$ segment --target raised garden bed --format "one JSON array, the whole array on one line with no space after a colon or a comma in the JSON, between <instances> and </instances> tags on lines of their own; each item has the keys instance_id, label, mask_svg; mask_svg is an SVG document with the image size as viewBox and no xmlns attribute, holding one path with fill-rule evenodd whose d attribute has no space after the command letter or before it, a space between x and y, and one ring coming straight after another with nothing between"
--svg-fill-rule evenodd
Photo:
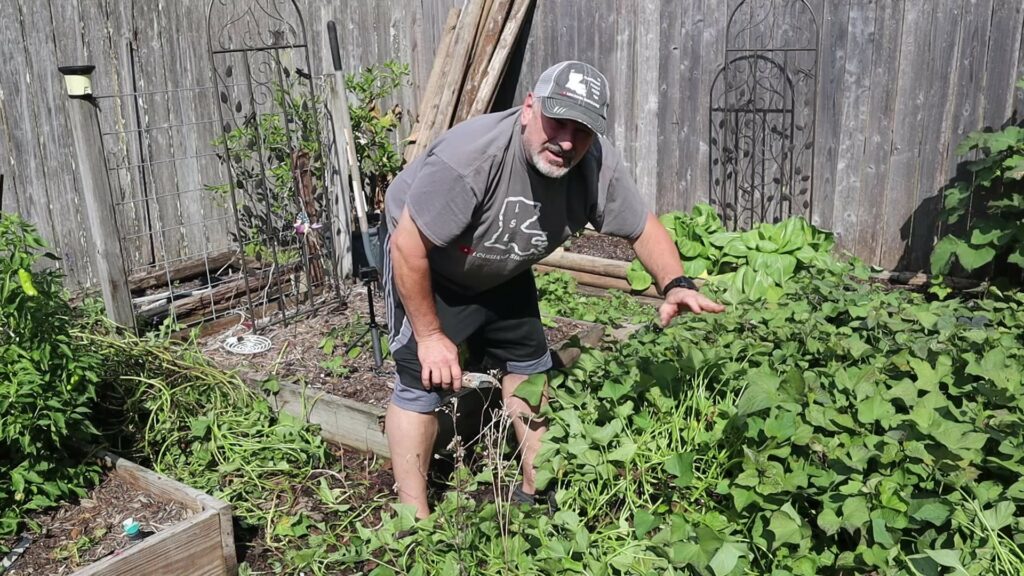
<instances>
[{"instance_id":1,"label":"raised garden bed","mask_svg":"<svg viewBox=\"0 0 1024 576\"><path fill-rule=\"evenodd\" d=\"M220 500L112 454L103 453L100 461L109 470L104 481L85 498L74 504L69 503L34 519L44 527L7 571L4 576L25 576L37 574L84 576L114 576L144 574L167 576L213 576L237 573L231 506ZM124 535L121 524L128 517L140 522L142 534L150 534L141 541L133 542Z\"/></svg>"},{"instance_id":2,"label":"raised garden bed","mask_svg":"<svg viewBox=\"0 0 1024 576\"><path fill-rule=\"evenodd\" d=\"M276 378L279 389L272 399L274 407L320 425L323 437L334 443L387 456L387 445L382 431L381 420L392 391L395 375L393 362L387 357L380 368L375 367L369 335L364 337L368 308L364 291L352 291L345 308L286 326L275 326L263 334L273 341L273 348L260 354L248 356L233 355L219 344L234 333L230 331L207 337L202 343L205 353L224 369L237 369L248 381L258 384L270 377ZM596 324L563 318L553 318L554 325L546 329L557 365L570 366L579 356L580 350L570 345L576 335L584 345L594 346L600 343L604 327ZM345 349L354 343L356 347L346 354Z\"/></svg>"},{"instance_id":3,"label":"raised garden bed","mask_svg":"<svg viewBox=\"0 0 1024 576\"><path fill-rule=\"evenodd\" d=\"M586 232L580 236L572 238L562 246L565 251L583 255L625 262L631 262L636 256L630 242L625 239L592 232Z\"/></svg>"}]
</instances>

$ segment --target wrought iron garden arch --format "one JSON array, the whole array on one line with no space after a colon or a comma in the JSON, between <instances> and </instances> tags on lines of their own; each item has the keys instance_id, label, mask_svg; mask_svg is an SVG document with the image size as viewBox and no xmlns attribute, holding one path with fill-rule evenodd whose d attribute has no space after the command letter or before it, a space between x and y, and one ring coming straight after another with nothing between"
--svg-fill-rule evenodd
<instances>
[{"instance_id":1,"label":"wrought iron garden arch","mask_svg":"<svg viewBox=\"0 0 1024 576\"><path fill-rule=\"evenodd\" d=\"M709 200L730 229L746 229L760 222L776 222L792 215L811 216L813 208L813 176L818 67L819 30L814 12L806 0L742 0L730 14L726 31L725 62L712 83L710 118Z\"/></svg>"},{"instance_id":2,"label":"wrought iron garden arch","mask_svg":"<svg viewBox=\"0 0 1024 576\"><path fill-rule=\"evenodd\" d=\"M210 0L207 18L208 46L214 85L219 100L218 117L222 130L220 158L227 168L230 182L219 190L230 199L239 247L244 254L246 287L250 299L264 295L264 302L250 302L253 310L273 299L279 318L285 320L341 299L339 274L331 238L331 205L325 175L329 169L322 126L326 119L312 76L306 26L296 0Z\"/></svg>"}]
</instances>

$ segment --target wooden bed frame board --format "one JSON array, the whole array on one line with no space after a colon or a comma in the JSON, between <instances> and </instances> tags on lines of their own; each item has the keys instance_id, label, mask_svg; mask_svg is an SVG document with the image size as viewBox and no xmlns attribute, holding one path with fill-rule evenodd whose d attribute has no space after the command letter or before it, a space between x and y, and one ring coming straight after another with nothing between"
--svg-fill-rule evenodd
<instances>
[{"instance_id":1,"label":"wooden bed frame board","mask_svg":"<svg viewBox=\"0 0 1024 576\"><path fill-rule=\"evenodd\" d=\"M128 576L142 574L158 574L162 576L217 576L237 574L237 558L235 552L231 505L202 492L111 453L103 452L99 458L114 474L138 490L178 503L192 511L194 515L124 550L76 571L72 576Z\"/></svg>"},{"instance_id":2,"label":"wooden bed frame board","mask_svg":"<svg viewBox=\"0 0 1024 576\"><path fill-rule=\"evenodd\" d=\"M384 457L390 457L387 440L383 430L383 421L385 409L364 403L309 389L293 383L281 382L279 391L268 399L276 411L283 411L303 420L320 425L322 437L334 443L363 451L372 452ZM568 347L565 341L553 347L556 366L565 367L571 366L580 357L581 349L574 347ZM604 326L594 323L572 320L585 326L578 334L580 342L587 346L596 346L603 338Z\"/></svg>"}]
</instances>

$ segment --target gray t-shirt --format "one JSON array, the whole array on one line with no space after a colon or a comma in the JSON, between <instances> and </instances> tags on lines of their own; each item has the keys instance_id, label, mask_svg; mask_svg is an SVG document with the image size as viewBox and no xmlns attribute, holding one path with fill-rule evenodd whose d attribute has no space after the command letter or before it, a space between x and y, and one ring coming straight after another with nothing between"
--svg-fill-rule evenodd
<instances>
[{"instance_id":1,"label":"gray t-shirt","mask_svg":"<svg viewBox=\"0 0 1024 576\"><path fill-rule=\"evenodd\" d=\"M589 222L602 233L634 239L644 230L647 212L618 152L603 138L596 138L585 157L563 178L553 179L540 174L529 162L522 145L519 119L521 107L470 119L449 130L397 176L386 193L385 206L389 228L393 231L405 206L421 232L436 246L427 256L434 276L457 290L471 295L488 289L521 272L550 253Z\"/></svg>"}]
</instances>

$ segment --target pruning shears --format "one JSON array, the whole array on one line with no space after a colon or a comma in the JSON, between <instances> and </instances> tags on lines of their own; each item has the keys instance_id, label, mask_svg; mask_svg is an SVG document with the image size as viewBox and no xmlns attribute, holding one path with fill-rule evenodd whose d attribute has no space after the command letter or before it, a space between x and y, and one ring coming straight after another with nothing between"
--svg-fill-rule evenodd
<instances>
[{"instance_id":1,"label":"pruning shears","mask_svg":"<svg viewBox=\"0 0 1024 576\"><path fill-rule=\"evenodd\" d=\"M461 387L459 391L447 396L442 403L435 411L439 411L443 409L448 405L467 395L474 393L478 393L484 395L490 394L493 389L500 389L500 382L492 375L487 373L469 372L465 372L462 377Z\"/></svg>"}]
</instances>

